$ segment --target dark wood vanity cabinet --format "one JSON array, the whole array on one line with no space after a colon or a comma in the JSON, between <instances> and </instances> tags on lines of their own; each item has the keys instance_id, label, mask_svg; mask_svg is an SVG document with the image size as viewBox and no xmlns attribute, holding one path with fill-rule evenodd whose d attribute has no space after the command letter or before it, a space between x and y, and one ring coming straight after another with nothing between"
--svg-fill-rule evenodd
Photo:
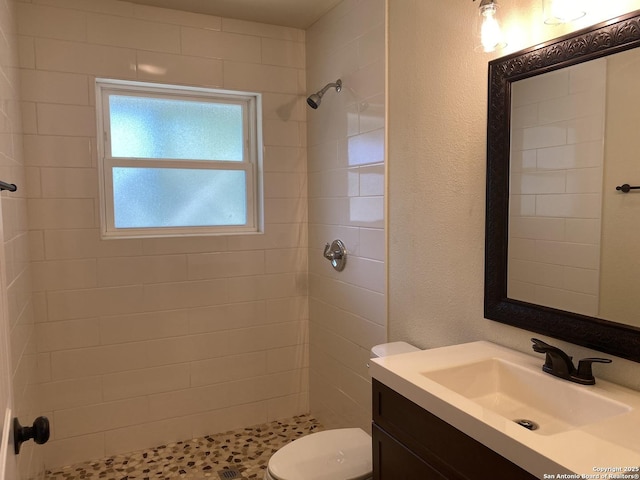
<instances>
[{"instance_id":1,"label":"dark wood vanity cabinet","mask_svg":"<svg viewBox=\"0 0 640 480\"><path fill-rule=\"evenodd\" d=\"M373 378L373 424L372 428L373 448L373 480L483 480L492 479L527 480L537 478L515 464L445 422Z\"/></svg>"}]
</instances>

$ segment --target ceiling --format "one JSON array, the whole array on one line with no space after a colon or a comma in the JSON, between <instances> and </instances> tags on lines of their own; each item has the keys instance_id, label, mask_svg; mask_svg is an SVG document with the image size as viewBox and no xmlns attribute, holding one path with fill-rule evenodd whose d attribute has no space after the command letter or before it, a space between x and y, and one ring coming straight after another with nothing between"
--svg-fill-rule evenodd
<instances>
[{"instance_id":1,"label":"ceiling","mask_svg":"<svg viewBox=\"0 0 640 480\"><path fill-rule=\"evenodd\" d=\"M128 0L133 3L225 17L305 29L310 26L318 19L342 0Z\"/></svg>"}]
</instances>

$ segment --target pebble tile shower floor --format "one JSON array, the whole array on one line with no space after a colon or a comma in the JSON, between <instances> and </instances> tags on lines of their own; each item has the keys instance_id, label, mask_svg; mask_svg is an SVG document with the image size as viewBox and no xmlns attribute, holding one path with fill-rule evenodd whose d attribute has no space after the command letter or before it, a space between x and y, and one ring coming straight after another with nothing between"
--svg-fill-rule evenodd
<instances>
[{"instance_id":1,"label":"pebble tile shower floor","mask_svg":"<svg viewBox=\"0 0 640 480\"><path fill-rule=\"evenodd\" d=\"M199 480L204 479L219 480L262 479L270 456L282 446L298 438L322 429L316 419L306 414L286 420L277 421L186 441L182 441L128 454L112 456L98 461L85 462L46 472L45 480L77 480L81 479L128 480L153 480L178 479Z\"/></svg>"}]
</instances>

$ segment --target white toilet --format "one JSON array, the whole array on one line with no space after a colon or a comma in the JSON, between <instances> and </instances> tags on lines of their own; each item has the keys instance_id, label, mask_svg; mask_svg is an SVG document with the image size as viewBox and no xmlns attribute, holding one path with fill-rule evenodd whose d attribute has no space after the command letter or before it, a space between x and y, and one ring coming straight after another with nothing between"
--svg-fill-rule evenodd
<instances>
[{"instance_id":1,"label":"white toilet","mask_svg":"<svg viewBox=\"0 0 640 480\"><path fill-rule=\"evenodd\" d=\"M368 480L372 478L372 449L371 438L366 432L359 428L345 428L322 431L300 438L286 445L280 449L270 458L264 479L269 480ZM372 347L372 358L417 351L417 348L404 342L392 342Z\"/></svg>"}]
</instances>

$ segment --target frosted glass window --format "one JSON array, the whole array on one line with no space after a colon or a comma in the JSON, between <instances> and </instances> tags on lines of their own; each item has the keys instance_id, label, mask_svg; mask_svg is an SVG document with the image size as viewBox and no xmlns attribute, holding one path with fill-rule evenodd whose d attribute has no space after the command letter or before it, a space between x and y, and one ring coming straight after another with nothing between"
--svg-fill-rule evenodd
<instances>
[{"instance_id":1,"label":"frosted glass window","mask_svg":"<svg viewBox=\"0 0 640 480\"><path fill-rule=\"evenodd\" d=\"M255 93L96 78L96 98L100 200L101 234L103 238L262 233L262 184L260 95Z\"/></svg>"},{"instance_id":2,"label":"frosted glass window","mask_svg":"<svg viewBox=\"0 0 640 480\"><path fill-rule=\"evenodd\" d=\"M186 226L243 225L247 222L245 179L245 172L211 170L115 167L113 171L115 228L181 227Z\"/></svg>"},{"instance_id":3,"label":"frosted glass window","mask_svg":"<svg viewBox=\"0 0 640 480\"><path fill-rule=\"evenodd\" d=\"M244 140L243 111L242 105L183 100L111 95L109 99L109 105L111 132L111 151L113 157L132 158L155 158L242 161Z\"/></svg>"}]
</instances>

